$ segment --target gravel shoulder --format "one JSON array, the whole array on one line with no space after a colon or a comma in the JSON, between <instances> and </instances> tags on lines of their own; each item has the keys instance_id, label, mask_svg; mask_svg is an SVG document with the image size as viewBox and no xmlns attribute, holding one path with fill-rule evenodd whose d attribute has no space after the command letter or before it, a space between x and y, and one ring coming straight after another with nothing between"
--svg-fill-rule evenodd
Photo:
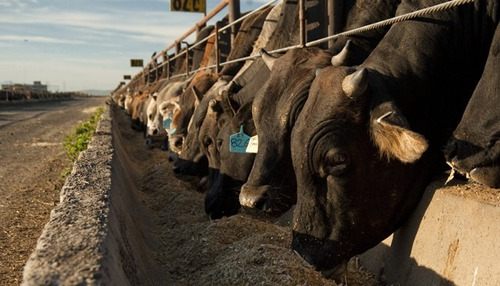
<instances>
[{"instance_id":1,"label":"gravel shoulder","mask_svg":"<svg viewBox=\"0 0 500 286\"><path fill-rule=\"evenodd\" d=\"M0 285L20 285L24 265L34 248L42 230L49 217L50 212L59 201L59 194L65 180L59 177L63 170L71 166L64 153L62 143L65 136L73 132L74 128L81 123L88 120L98 107L103 106L107 97L89 97L55 101L33 102L25 102L21 104L0 104L0 222Z\"/></svg>"}]
</instances>

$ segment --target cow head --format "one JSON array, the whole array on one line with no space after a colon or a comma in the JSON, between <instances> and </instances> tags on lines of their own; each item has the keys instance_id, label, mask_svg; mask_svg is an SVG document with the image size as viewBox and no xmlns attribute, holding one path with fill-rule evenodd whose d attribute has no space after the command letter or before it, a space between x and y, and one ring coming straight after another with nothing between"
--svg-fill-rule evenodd
<instances>
[{"instance_id":1,"label":"cow head","mask_svg":"<svg viewBox=\"0 0 500 286\"><path fill-rule=\"evenodd\" d=\"M217 75L209 72L202 71L196 74L184 91L179 97L179 108L177 112L173 117L173 122L176 126L176 130L169 137L169 142L170 150L176 153L180 153L182 150L183 142L187 135L190 121L196 107L201 100L203 96L217 80Z\"/></svg>"},{"instance_id":2,"label":"cow head","mask_svg":"<svg viewBox=\"0 0 500 286\"><path fill-rule=\"evenodd\" d=\"M424 185L418 175L412 176L421 164L421 158L427 147L427 142L422 136L410 130L407 122L394 103L390 100L374 103L374 93L369 86L371 76L367 70L342 67L327 67L318 72L317 76L311 86L309 97L295 124L291 137L292 158L297 180L297 204L294 211L292 248L318 270L330 270L356 254L361 253L374 246L398 228L411 212L420 198Z\"/></svg>"},{"instance_id":3,"label":"cow head","mask_svg":"<svg viewBox=\"0 0 500 286\"><path fill-rule=\"evenodd\" d=\"M200 91L193 87L193 91L196 95L195 110L188 127L187 135L185 139L178 159L174 164L173 171L179 178L191 180L192 177L197 177L202 179L195 186L199 188L207 182L208 178L208 164L207 157L200 147L201 143L198 139L200 134L201 128L207 114L211 100L217 96L219 88L226 85L227 81L221 78L207 91L205 95L201 94Z\"/></svg>"},{"instance_id":4,"label":"cow head","mask_svg":"<svg viewBox=\"0 0 500 286\"><path fill-rule=\"evenodd\" d=\"M290 133L297 117L301 110L303 105L307 98L310 86L317 68L329 65L332 57L329 53L315 48L305 48L307 49L291 50L279 58L274 58L264 52L262 58L271 71L271 76L255 97L252 114L258 136L258 148L253 167L247 181L242 187L240 195L240 204L248 208L259 209L272 216L280 215L288 210L296 202L296 187L290 151Z\"/></svg>"},{"instance_id":5,"label":"cow head","mask_svg":"<svg viewBox=\"0 0 500 286\"><path fill-rule=\"evenodd\" d=\"M155 119L157 112L157 97L158 93L156 92L148 96L150 97L148 105L146 109L146 113L147 123L146 125L147 129L147 135L152 136L156 135L158 134L158 130L154 124L155 124Z\"/></svg>"},{"instance_id":6,"label":"cow head","mask_svg":"<svg viewBox=\"0 0 500 286\"><path fill-rule=\"evenodd\" d=\"M255 135L255 128L253 123L251 111L252 101L246 103L241 106L230 97L226 91L224 91L221 99L212 101L204 123L204 129L200 134L200 142L203 142L203 148L209 159L209 164L211 172L211 185L208 193L205 199L205 212L213 219L215 219L236 214L240 208L239 198L240 188L247 179L253 164L255 154L232 153L229 149L229 140L230 136L240 131L242 125L244 133L250 136Z\"/></svg>"}]
</instances>

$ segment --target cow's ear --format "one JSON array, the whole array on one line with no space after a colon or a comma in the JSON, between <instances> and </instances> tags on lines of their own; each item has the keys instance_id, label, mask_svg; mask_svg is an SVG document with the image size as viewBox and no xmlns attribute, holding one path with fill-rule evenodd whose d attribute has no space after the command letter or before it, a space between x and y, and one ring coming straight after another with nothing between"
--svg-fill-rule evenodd
<instances>
[{"instance_id":1,"label":"cow's ear","mask_svg":"<svg viewBox=\"0 0 500 286\"><path fill-rule=\"evenodd\" d=\"M380 156L389 159L396 159L404 163L412 163L418 160L428 148L428 143L424 136L409 129L409 125L406 119L394 105L388 108L388 104L383 104L372 111L370 126L372 139L379 150Z\"/></svg>"},{"instance_id":2,"label":"cow's ear","mask_svg":"<svg viewBox=\"0 0 500 286\"><path fill-rule=\"evenodd\" d=\"M275 62L276 58L275 58L268 53L268 52L261 48L259 51L260 54L262 59L266 65L269 69L270 70L272 70Z\"/></svg>"},{"instance_id":3,"label":"cow's ear","mask_svg":"<svg viewBox=\"0 0 500 286\"><path fill-rule=\"evenodd\" d=\"M332 66L336 67L338 66L345 65L346 62L348 57L351 44L351 40L347 40L346 44L339 54L336 55L331 58L331 62Z\"/></svg>"},{"instance_id":4,"label":"cow's ear","mask_svg":"<svg viewBox=\"0 0 500 286\"><path fill-rule=\"evenodd\" d=\"M197 107L201 101L203 97L203 93L200 91L193 85L192 87L192 91L195 97L195 107Z\"/></svg>"},{"instance_id":5,"label":"cow's ear","mask_svg":"<svg viewBox=\"0 0 500 286\"><path fill-rule=\"evenodd\" d=\"M222 107L226 113L230 116L230 118L234 117L234 116L239 108L240 108L240 106L232 97L227 91L223 91L222 94Z\"/></svg>"}]
</instances>

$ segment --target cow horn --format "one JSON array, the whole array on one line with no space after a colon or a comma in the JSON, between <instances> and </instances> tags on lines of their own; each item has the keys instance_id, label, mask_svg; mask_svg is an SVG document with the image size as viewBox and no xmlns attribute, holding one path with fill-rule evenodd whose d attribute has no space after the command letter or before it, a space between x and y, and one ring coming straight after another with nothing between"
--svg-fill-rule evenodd
<instances>
[{"instance_id":1,"label":"cow horn","mask_svg":"<svg viewBox=\"0 0 500 286\"><path fill-rule=\"evenodd\" d=\"M331 58L331 63L334 67L343 65L346 63L349 52L350 47L351 43L351 40L348 40L345 45L341 52Z\"/></svg>"},{"instance_id":2,"label":"cow horn","mask_svg":"<svg viewBox=\"0 0 500 286\"><path fill-rule=\"evenodd\" d=\"M321 73L322 69L323 68L317 68L315 72L315 75L316 77Z\"/></svg>"},{"instance_id":3,"label":"cow horn","mask_svg":"<svg viewBox=\"0 0 500 286\"><path fill-rule=\"evenodd\" d=\"M276 59L268 53L268 52L261 48L259 51L260 54L262 59L269 69L270 70L272 70L274 63Z\"/></svg>"},{"instance_id":4,"label":"cow horn","mask_svg":"<svg viewBox=\"0 0 500 286\"><path fill-rule=\"evenodd\" d=\"M342 83L342 88L345 94L350 98L354 98L364 93L368 85L368 75L367 71L364 67L363 69L357 71L345 77Z\"/></svg>"}]
</instances>

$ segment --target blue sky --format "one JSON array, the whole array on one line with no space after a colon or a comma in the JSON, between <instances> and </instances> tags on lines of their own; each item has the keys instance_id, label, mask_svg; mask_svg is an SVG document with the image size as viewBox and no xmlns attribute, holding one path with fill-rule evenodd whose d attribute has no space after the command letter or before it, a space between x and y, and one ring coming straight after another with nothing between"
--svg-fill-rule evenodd
<instances>
[{"instance_id":1,"label":"blue sky","mask_svg":"<svg viewBox=\"0 0 500 286\"><path fill-rule=\"evenodd\" d=\"M113 90L123 78L125 74L135 75L141 68L130 67L130 58L144 59L146 64L153 53L163 50L203 18L203 13L175 12L170 11L170 2L165 0L0 0L0 83L31 83L38 80L48 85L51 91L75 91L91 89ZM256 8L270 1L262 0L240 0L241 13ZM207 13L219 4L221 0L207 0ZM219 14L209 24L222 18L227 12L227 8ZM193 36L187 39L192 43Z\"/></svg>"}]
</instances>

